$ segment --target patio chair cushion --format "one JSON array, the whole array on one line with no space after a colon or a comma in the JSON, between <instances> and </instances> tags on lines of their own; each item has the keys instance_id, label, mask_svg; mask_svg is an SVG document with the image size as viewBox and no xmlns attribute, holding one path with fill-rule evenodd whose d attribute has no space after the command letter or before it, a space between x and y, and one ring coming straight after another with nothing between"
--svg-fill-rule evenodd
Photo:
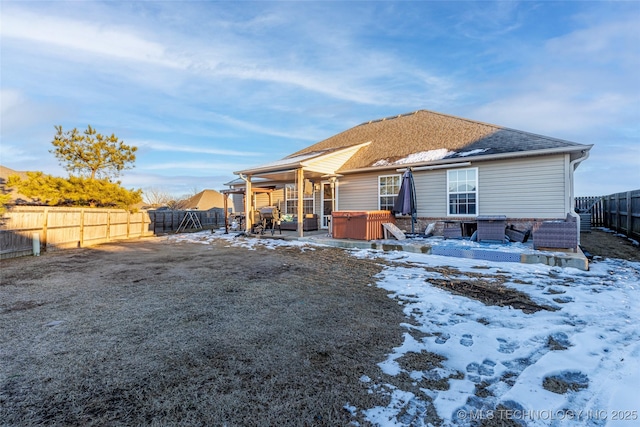
<instances>
[{"instance_id":1,"label":"patio chair cushion","mask_svg":"<svg viewBox=\"0 0 640 427\"><path fill-rule=\"evenodd\" d=\"M303 220L303 231L311 231L318 230L318 214L307 214ZM283 215L281 223L281 229L284 230L297 231L297 216L287 215Z\"/></svg>"}]
</instances>

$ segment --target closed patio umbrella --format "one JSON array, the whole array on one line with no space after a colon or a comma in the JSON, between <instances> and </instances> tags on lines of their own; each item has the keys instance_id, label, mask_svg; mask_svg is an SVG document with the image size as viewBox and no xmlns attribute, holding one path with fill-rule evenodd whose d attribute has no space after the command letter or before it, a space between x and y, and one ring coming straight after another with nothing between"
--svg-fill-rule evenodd
<instances>
[{"instance_id":1,"label":"closed patio umbrella","mask_svg":"<svg viewBox=\"0 0 640 427\"><path fill-rule=\"evenodd\" d=\"M411 230L414 234L414 225L417 221L417 206L415 188L412 172L410 168L408 168L403 175L400 189L395 204L391 213L405 215L411 215L412 218L411 223Z\"/></svg>"}]
</instances>

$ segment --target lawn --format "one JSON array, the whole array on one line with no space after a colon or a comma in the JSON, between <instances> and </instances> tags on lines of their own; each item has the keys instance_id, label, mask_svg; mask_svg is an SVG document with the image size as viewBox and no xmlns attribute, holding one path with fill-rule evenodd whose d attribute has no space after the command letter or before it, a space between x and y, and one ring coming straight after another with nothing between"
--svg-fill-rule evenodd
<instances>
[{"instance_id":1,"label":"lawn","mask_svg":"<svg viewBox=\"0 0 640 427\"><path fill-rule=\"evenodd\" d=\"M361 425L550 425L547 416L563 416L568 425L602 425L616 415L637 422L639 401L634 390L640 380L638 335L640 264L619 259L597 260L589 272L538 265L498 263L394 252L350 251L282 241L261 241L205 232L119 243L3 261L0 294L0 420L7 425L55 424L60 425L347 425L355 421Z\"/></svg>"}]
</instances>

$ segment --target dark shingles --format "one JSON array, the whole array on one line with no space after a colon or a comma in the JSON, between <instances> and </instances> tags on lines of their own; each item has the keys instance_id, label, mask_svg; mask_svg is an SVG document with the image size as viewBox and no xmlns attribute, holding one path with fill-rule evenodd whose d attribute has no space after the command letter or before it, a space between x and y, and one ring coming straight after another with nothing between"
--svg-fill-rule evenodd
<instances>
[{"instance_id":1,"label":"dark shingles","mask_svg":"<svg viewBox=\"0 0 640 427\"><path fill-rule=\"evenodd\" d=\"M381 159L393 162L412 154L431 150L446 149L453 152L462 153L474 150L483 150L479 155L501 154L565 148L569 151L573 148L590 147L585 145L475 121L425 110L420 110L412 113L366 122L317 143L295 153L292 156L318 151L343 148L371 141L371 144L361 149L343 165L342 170L349 170L369 167ZM455 153L447 158L461 157Z\"/></svg>"}]
</instances>

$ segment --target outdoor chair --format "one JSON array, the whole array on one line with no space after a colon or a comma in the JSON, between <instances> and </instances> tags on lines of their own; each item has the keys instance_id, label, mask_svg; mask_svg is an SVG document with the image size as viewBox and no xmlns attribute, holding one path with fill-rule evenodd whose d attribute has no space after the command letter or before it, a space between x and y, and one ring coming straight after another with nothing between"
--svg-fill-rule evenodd
<instances>
[{"instance_id":1,"label":"outdoor chair","mask_svg":"<svg viewBox=\"0 0 640 427\"><path fill-rule=\"evenodd\" d=\"M503 243L505 242L506 216L504 215L495 215L491 216L479 216L476 218L477 222L477 242L488 241L493 241Z\"/></svg>"},{"instance_id":2,"label":"outdoor chair","mask_svg":"<svg viewBox=\"0 0 640 427\"><path fill-rule=\"evenodd\" d=\"M510 225L505 231L506 236L508 237L510 241L515 242L526 243L530 235L532 230L526 230L524 231L515 229L513 225Z\"/></svg>"},{"instance_id":3,"label":"outdoor chair","mask_svg":"<svg viewBox=\"0 0 640 427\"><path fill-rule=\"evenodd\" d=\"M298 223L297 216L291 215L282 215L280 226L282 230L296 231ZM318 214L305 214L303 221L303 231L311 231L318 230Z\"/></svg>"},{"instance_id":4,"label":"outdoor chair","mask_svg":"<svg viewBox=\"0 0 640 427\"><path fill-rule=\"evenodd\" d=\"M443 235L445 239L455 238L457 239L462 238L462 229L460 221L449 220L445 220L443 223Z\"/></svg>"},{"instance_id":5,"label":"outdoor chair","mask_svg":"<svg viewBox=\"0 0 640 427\"><path fill-rule=\"evenodd\" d=\"M565 220L542 221L534 223L532 232L533 236L533 245L534 249L548 248L551 249L569 249L577 253L578 241L578 225L575 217L568 214Z\"/></svg>"}]
</instances>

